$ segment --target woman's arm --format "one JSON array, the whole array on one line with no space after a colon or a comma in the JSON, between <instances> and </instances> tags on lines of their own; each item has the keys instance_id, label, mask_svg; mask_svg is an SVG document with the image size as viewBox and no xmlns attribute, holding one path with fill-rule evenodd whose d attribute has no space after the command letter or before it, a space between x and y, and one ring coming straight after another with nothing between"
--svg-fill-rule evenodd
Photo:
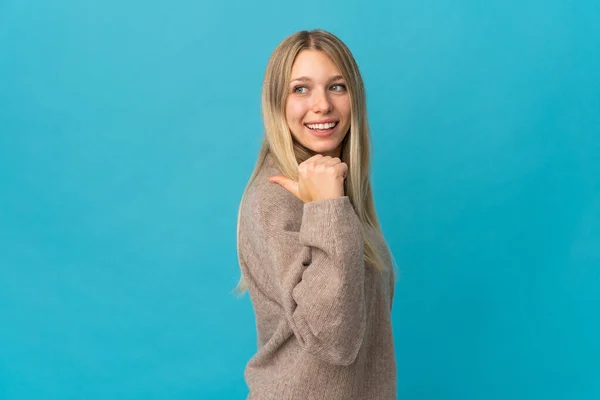
<instances>
[{"instance_id":1,"label":"woman's arm","mask_svg":"<svg viewBox=\"0 0 600 400\"><path fill-rule=\"evenodd\" d=\"M286 318L300 345L304 350L329 363L341 365L348 365L354 362L363 340L366 322L364 291L364 269L363 242L360 223L348 196L304 203L300 231L289 228L294 226L294 221L290 220L294 213L290 208L299 206L290 199L291 195L275 185L273 189L266 190L275 196L261 196L253 201L251 214L253 234L248 235L257 256L261 259L279 294L279 300Z\"/></svg>"}]
</instances>

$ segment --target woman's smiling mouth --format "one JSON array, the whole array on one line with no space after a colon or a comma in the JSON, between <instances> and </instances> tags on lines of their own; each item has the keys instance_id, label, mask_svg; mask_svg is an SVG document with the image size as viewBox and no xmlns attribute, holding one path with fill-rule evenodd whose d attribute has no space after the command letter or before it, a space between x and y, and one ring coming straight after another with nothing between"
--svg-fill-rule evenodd
<instances>
[{"instance_id":1,"label":"woman's smiling mouth","mask_svg":"<svg viewBox=\"0 0 600 400\"><path fill-rule=\"evenodd\" d=\"M339 123L339 121L330 121L332 122L320 123L306 123L305 126L315 135L321 137L329 136L333 132L335 128Z\"/></svg>"}]
</instances>

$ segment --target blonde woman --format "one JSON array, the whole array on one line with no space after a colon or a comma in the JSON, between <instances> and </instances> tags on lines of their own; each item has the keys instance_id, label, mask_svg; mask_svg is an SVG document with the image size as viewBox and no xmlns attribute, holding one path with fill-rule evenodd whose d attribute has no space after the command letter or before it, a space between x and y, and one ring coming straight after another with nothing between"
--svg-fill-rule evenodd
<instances>
[{"instance_id":1,"label":"blonde woman","mask_svg":"<svg viewBox=\"0 0 600 400\"><path fill-rule=\"evenodd\" d=\"M257 163L242 197L238 218L237 247L242 276L235 290L239 293L249 291L256 319L258 350L248 363L243 374L250 390L247 399L258 400L387 400L396 399L396 367L391 320L391 312L394 290L394 264L377 218L370 182L370 148L364 85L357 65L347 46L333 34L322 30L296 32L282 41L270 56L263 82L262 107L265 132Z\"/></svg>"}]
</instances>

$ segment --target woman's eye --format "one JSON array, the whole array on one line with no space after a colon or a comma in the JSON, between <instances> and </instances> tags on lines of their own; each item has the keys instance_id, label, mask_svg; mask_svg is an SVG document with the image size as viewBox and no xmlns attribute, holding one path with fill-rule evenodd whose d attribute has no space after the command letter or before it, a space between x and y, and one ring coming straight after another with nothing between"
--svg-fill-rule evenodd
<instances>
[{"instance_id":1,"label":"woman's eye","mask_svg":"<svg viewBox=\"0 0 600 400\"><path fill-rule=\"evenodd\" d=\"M293 88L293 92L296 93L301 94L305 94L308 89L307 87L303 86L296 86ZM335 91L339 92L347 90L346 89L346 85L344 84L336 84L331 86L331 88Z\"/></svg>"},{"instance_id":2,"label":"woman's eye","mask_svg":"<svg viewBox=\"0 0 600 400\"><path fill-rule=\"evenodd\" d=\"M306 87L301 86L298 86L294 87L293 91L296 93L300 93L301 94L305 92L300 92L297 90L302 89L306 89Z\"/></svg>"}]
</instances>

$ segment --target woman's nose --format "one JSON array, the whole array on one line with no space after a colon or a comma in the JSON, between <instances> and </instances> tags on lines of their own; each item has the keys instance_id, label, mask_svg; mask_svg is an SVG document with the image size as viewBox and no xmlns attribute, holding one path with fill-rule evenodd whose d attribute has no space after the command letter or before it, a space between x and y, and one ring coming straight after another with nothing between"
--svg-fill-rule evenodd
<instances>
[{"instance_id":1,"label":"woman's nose","mask_svg":"<svg viewBox=\"0 0 600 400\"><path fill-rule=\"evenodd\" d=\"M332 104L327 94L323 91L315 90L313 97L313 111L321 111L323 114L331 110Z\"/></svg>"}]
</instances>

